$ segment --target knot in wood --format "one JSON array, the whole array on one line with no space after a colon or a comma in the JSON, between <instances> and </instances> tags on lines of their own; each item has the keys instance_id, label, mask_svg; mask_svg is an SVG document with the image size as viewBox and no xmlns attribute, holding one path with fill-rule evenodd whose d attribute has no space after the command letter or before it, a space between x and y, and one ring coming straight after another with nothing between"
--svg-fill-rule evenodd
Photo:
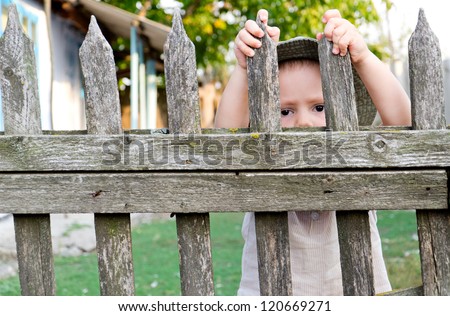
<instances>
[{"instance_id":1,"label":"knot in wood","mask_svg":"<svg viewBox=\"0 0 450 316\"><path fill-rule=\"evenodd\" d=\"M8 68L5 68L4 73L5 77L10 77L14 75L12 74L14 74L12 69L10 67L6 67Z\"/></svg>"},{"instance_id":2,"label":"knot in wood","mask_svg":"<svg viewBox=\"0 0 450 316\"><path fill-rule=\"evenodd\" d=\"M373 150L378 153L384 152L387 150L388 146L388 145L385 139L381 136L377 135L373 141L372 144Z\"/></svg>"},{"instance_id":3,"label":"knot in wood","mask_svg":"<svg viewBox=\"0 0 450 316\"><path fill-rule=\"evenodd\" d=\"M385 147L386 145L386 144L383 140L379 140L377 141L376 141L374 145L379 148L381 149Z\"/></svg>"}]
</instances>

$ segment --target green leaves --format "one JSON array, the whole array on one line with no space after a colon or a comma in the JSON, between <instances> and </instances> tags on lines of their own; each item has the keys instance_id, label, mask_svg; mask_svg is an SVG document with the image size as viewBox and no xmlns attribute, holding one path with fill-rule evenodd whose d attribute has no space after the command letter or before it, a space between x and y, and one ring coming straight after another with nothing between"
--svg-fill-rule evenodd
<instances>
[{"instance_id":1,"label":"green leaves","mask_svg":"<svg viewBox=\"0 0 450 316\"><path fill-rule=\"evenodd\" d=\"M226 63L226 53L229 49L229 45L233 41L247 19L255 19L259 9L264 8L269 11L269 24L281 28L281 41L300 35L314 37L318 32L322 32L324 27L320 19L326 10L334 8L340 10L341 14L357 26L364 24L377 22L379 18L377 11L371 0L293 0L289 1L275 0L253 0L249 1L239 0L222 1L214 0L194 0L168 1L154 0L151 7L146 16L150 19L163 24L171 26L171 11L166 3L182 5L183 21L188 37L195 43L197 64L201 67L222 65ZM103 1L134 13L138 13L140 5L136 5L138 1L103 0ZM387 10L392 6L391 0L383 0Z\"/></svg>"}]
</instances>

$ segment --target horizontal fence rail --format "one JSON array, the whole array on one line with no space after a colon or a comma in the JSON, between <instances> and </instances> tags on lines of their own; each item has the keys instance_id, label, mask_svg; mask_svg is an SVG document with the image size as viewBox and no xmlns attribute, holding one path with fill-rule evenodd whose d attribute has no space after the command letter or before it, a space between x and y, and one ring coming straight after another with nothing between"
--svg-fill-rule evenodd
<instances>
[{"instance_id":1,"label":"horizontal fence rail","mask_svg":"<svg viewBox=\"0 0 450 316\"><path fill-rule=\"evenodd\" d=\"M189 170L273 170L294 169L300 170L322 169L405 168L450 167L450 130L420 130L414 131L400 130L388 131L330 132L294 132L234 134L183 134L173 135L157 134L73 135L5 136L0 137L0 171L7 172L26 171L30 172L41 171L164 171Z\"/></svg>"},{"instance_id":2,"label":"horizontal fence rail","mask_svg":"<svg viewBox=\"0 0 450 316\"><path fill-rule=\"evenodd\" d=\"M350 58L331 55L330 43L324 41L319 44L324 95L327 106L327 128L285 129L280 128L278 73L275 44L266 36L262 39L262 48L248 61L250 124L248 129L200 129L197 73L194 46L185 33L180 13L175 11L172 30L165 45L165 67L169 122L169 129L122 131L120 117L120 106L112 52L93 16L80 55L86 93L86 131L41 131L34 58L31 43L21 29L16 8L13 4L9 9L8 25L0 41L0 71L5 132L0 134L0 212L14 214L20 282L23 295L56 295L49 214L94 213L101 295L134 295L134 263L132 259L130 213L173 213L176 217L182 295L214 295L209 218L209 212L255 212L260 286L262 295L292 295L287 211L337 211L344 295L374 295L368 210L377 209L391 210L416 209L422 269L423 287L388 294L393 295L448 295L450 288L450 223L448 207L448 171L450 167L450 133L443 119L443 96L439 46L421 10L417 27L410 40L411 91L413 127L362 127L358 125L358 100L354 94Z\"/></svg>"},{"instance_id":3,"label":"horizontal fence rail","mask_svg":"<svg viewBox=\"0 0 450 316\"><path fill-rule=\"evenodd\" d=\"M445 170L412 170L402 171L320 172L238 172L219 172L189 173L185 172L169 173L44 173L29 174L15 173L0 174L0 190L2 197L1 213L90 213L94 210L99 213L165 213L169 210L176 213L215 212L239 212L262 211L279 212L287 210L303 211L314 210L357 210L363 207L370 209L397 210L420 208L433 209L441 209L447 207L447 174ZM22 206L29 205L25 211Z\"/></svg>"}]
</instances>

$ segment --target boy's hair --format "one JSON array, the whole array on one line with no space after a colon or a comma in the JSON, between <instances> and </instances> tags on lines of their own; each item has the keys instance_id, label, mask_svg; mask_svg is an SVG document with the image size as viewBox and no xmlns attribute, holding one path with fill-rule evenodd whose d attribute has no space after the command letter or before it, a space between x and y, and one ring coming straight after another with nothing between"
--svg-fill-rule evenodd
<instances>
[{"instance_id":1,"label":"boy's hair","mask_svg":"<svg viewBox=\"0 0 450 316\"><path fill-rule=\"evenodd\" d=\"M289 59L279 62L278 65L279 71L287 70L291 70L295 68L299 68L306 65L307 66L311 66L315 65L319 66L319 61L314 59Z\"/></svg>"}]
</instances>

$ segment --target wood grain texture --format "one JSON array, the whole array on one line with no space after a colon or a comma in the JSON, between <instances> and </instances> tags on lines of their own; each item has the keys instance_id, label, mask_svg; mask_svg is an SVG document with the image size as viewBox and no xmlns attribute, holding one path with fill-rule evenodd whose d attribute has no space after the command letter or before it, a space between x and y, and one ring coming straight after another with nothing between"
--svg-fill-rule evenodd
<instances>
[{"instance_id":1,"label":"wood grain texture","mask_svg":"<svg viewBox=\"0 0 450 316\"><path fill-rule=\"evenodd\" d=\"M85 84L86 98L86 124L88 133L97 135L118 134L122 132L119 98L114 59L111 47L103 36L97 24L96 19L92 16L87 35L80 49L80 60ZM131 295L135 293L133 262L131 243L130 214L95 214L95 225L101 294L110 296ZM90 212L97 213L95 204Z\"/></svg>"},{"instance_id":2,"label":"wood grain texture","mask_svg":"<svg viewBox=\"0 0 450 316\"><path fill-rule=\"evenodd\" d=\"M423 9L420 9L417 25L408 42L409 70L411 97L412 123L412 127L417 130L438 129L446 129L444 97L444 84L442 68L442 60L440 47L438 39L431 29L425 16Z\"/></svg>"},{"instance_id":3,"label":"wood grain texture","mask_svg":"<svg viewBox=\"0 0 450 316\"><path fill-rule=\"evenodd\" d=\"M423 10L420 9L417 26L409 41L409 54L412 112L412 128L421 130L434 129L445 129L444 98L443 78L440 49L438 40L431 29L427 21ZM447 205L446 209L431 211L418 209L416 213L421 259L423 287L424 295L450 295L450 214Z\"/></svg>"},{"instance_id":4,"label":"wood grain texture","mask_svg":"<svg viewBox=\"0 0 450 316\"><path fill-rule=\"evenodd\" d=\"M168 109L168 122L170 133L200 133L200 116L198 86L195 53L195 47L185 32L179 10L176 10L173 17L172 28L168 35L164 48L165 63L164 61L166 80L166 89Z\"/></svg>"},{"instance_id":5,"label":"wood grain texture","mask_svg":"<svg viewBox=\"0 0 450 316\"><path fill-rule=\"evenodd\" d=\"M214 295L214 288L212 262L210 240L210 228L209 213L199 214L190 214L176 213L176 221L178 236L178 241L180 257L180 274L182 294L192 296L200 295L204 296L209 295Z\"/></svg>"},{"instance_id":6,"label":"wood grain texture","mask_svg":"<svg viewBox=\"0 0 450 316\"><path fill-rule=\"evenodd\" d=\"M391 291L392 292L383 293L380 295L387 296L423 296L424 294L423 290L423 286L419 286L419 287L408 288L404 289Z\"/></svg>"},{"instance_id":7,"label":"wood grain texture","mask_svg":"<svg viewBox=\"0 0 450 316\"><path fill-rule=\"evenodd\" d=\"M330 42L324 37L319 43L319 51L320 69L322 81L322 89L324 98L325 106L326 124L328 129L335 131L353 131L358 130L358 119L356 107L355 94L352 68L349 54L342 56L332 54L332 42Z\"/></svg>"},{"instance_id":8,"label":"wood grain texture","mask_svg":"<svg viewBox=\"0 0 450 316\"><path fill-rule=\"evenodd\" d=\"M25 296L33 296L56 295L56 287L55 280L50 221L50 215L46 214L14 214L14 224L18 263L21 294Z\"/></svg>"},{"instance_id":9,"label":"wood grain texture","mask_svg":"<svg viewBox=\"0 0 450 316\"><path fill-rule=\"evenodd\" d=\"M215 135L149 135L63 135L55 137L47 135L35 136L0 136L0 171L5 172L53 171L95 171L204 170L276 170L299 169L310 170L314 169L379 168L408 168L435 167L444 168L450 166L450 131L444 130L414 131L393 130L384 132L372 131L348 132L291 132L268 134L263 133Z\"/></svg>"},{"instance_id":10,"label":"wood grain texture","mask_svg":"<svg viewBox=\"0 0 450 316\"><path fill-rule=\"evenodd\" d=\"M361 79L357 74L357 73L353 66L352 70L353 74L353 78L355 93L355 98L358 120L359 127L360 131L363 127L371 126L374 121L377 111L375 106L365 86Z\"/></svg>"},{"instance_id":11,"label":"wood grain texture","mask_svg":"<svg viewBox=\"0 0 450 316\"><path fill-rule=\"evenodd\" d=\"M259 27L263 29L265 33L261 39L261 47L255 50L255 55L247 58L248 95L250 118L250 132L277 132L281 131L280 114L281 107L280 106L277 51L276 48L276 43L269 37L265 31L265 27L258 17L256 22L258 23Z\"/></svg>"},{"instance_id":12,"label":"wood grain texture","mask_svg":"<svg viewBox=\"0 0 450 316\"><path fill-rule=\"evenodd\" d=\"M178 213L213 212L229 212L264 211L279 212L285 210L358 210L362 208L395 210L420 208L431 209L445 208L447 201L447 173L443 170L409 170L405 171L319 172L241 172L237 175L233 172L215 172L193 173L186 172L168 173L59 173L29 174L0 174L1 213L96 213L165 213L169 211ZM25 210L21 207L25 204L30 206Z\"/></svg>"},{"instance_id":13,"label":"wood grain texture","mask_svg":"<svg viewBox=\"0 0 450 316\"><path fill-rule=\"evenodd\" d=\"M95 214L94 219L96 236L98 260L100 291L101 295L110 296L125 296L134 295L135 291L134 278L134 270L132 256L132 248L131 233L130 216L127 212L123 214ZM91 209L90 213L94 212Z\"/></svg>"},{"instance_id":14,"label":"wood grain texture","mask_svg":"<svg viewBox=\"0 0 450 316\"><path fill-rule=\"evenodd\" d=\"M343 287L343 293L350 296L361 295L375 295L373 272L371 238L368 211L348 212L336 212L338 231ZM349 53L344 56L334 55L332 51L333 44L324 37L319 43L319 53L322 88L324 96L326 121L328 129L342 131L358 131L358 120L356 107L352 68Z\"/></svg>"},{"instance_id":15,"label":"wood grain texture","mask_svg":"<svg viewBox=\"0 0 450 316\"><path fill-rule=\"evenodd\" d=\"M247 58L248 94L250 117L250 132L281 132L278 68L276 45L266 33L264 25L257 16L258 26L263 29L265 34L261 39L261 47L255 51L255 56ZM292 295L292 281L290 265L290 255L288 221L287 211L277 214L266 211L255 213L255 221L260 288L260 294L266 296L285 295Z\"/></svg>"},{"instance_id":16,"label":"wood grain texture","mask_svg":"<svg viewBox=\"0 0 450 316\"><path fill-rule=\"evenodd\" d=\"M198 87L195 57L195 48L192 42L187 36L182 23L180 12L176 10L173 16L173 24L164 48L165 56L166 91L167 95L168 117L170 133L177 133L196 134L201 132ZM181 291L183 295L214 295L214 289L210 239L209 213L185 214L177 213L176 217L180 264ZM166 209L166 210L173 213L174 209Z\"/></svg>"},{"instance_id":17,"label":"wood grain texture","mask_svg":"<svg viewBox=\"0 0 450 316\"><path fill-rule=\"evenodd\" d=\"M83 171L184 170L246 170L318 169L446 167L450 166L450 132L446 130L412 131L391 131L379 132L375 131L345 132L307 132L264 134L265 133L214 135L158 135L62 135L57 137L45 135L37 136L0 136L0 172L29 171Z\"/></svg>"},{"instance_id":18,"label":"wood grain texture","mask_svg":"<svg viewBox=\"0 0 450 316\"><path fill-rule=\"evenodd\" d=\"M8 21L4 32L0 40L0 70L2 94L2 106L3 110L5 134L27 135L32 134L41 134L41 128L40 109L38 91L38 85L34 52L32 41L24 34L15 5L9 5L8 12Z\"/></svg>"},{"instance_id":19,"label":"wood grain texture","mask_svg":"<svg viewBox=\"0 0 450 316\"><path fill-rule=\"evenodd\" d=\"M32 42L23 32L15 4L8 7L8 22L4 33L0 41L0 71L2 94L2 103L4 119L5 135L12 134L20 135L41 134L41 126L36 67ZM55 295L56 291L50 224L50 218L49 214L33 215L14 215L14 219L17 255L19 263L19 276L22 295ZM23 210L28 204L21 204L22 212L30 214L27 210Z\"/></svg>"},{"instance_id":20,"label":"wood grain texture","mask_svg":"<svg viewBox=\"0 0 450 316\"><path fill-rule=\"evenodd\" d=\"M336 213L338 229L338 233L340 249L340 256L342 272L343 292L345 296L375 295L374 283L372 250L370 236L370 225L368 219L368 211L358 211L354 212L346 211Z\"/></svg>"},{"instance_id":21,"label":"wood grain texture","mask_svg":"<svg viewBox=\"0 0 450 316\"><path fill-rule=\"evenodd\" d=\"M116 75L116 68L112 48L103 36L94 16L91 19L88 32L80 48L79 54L85 88L86 118L87 134L118 134L122 132L121 123L120 105L117 80Z\"/></svg>"}]
</instances>

